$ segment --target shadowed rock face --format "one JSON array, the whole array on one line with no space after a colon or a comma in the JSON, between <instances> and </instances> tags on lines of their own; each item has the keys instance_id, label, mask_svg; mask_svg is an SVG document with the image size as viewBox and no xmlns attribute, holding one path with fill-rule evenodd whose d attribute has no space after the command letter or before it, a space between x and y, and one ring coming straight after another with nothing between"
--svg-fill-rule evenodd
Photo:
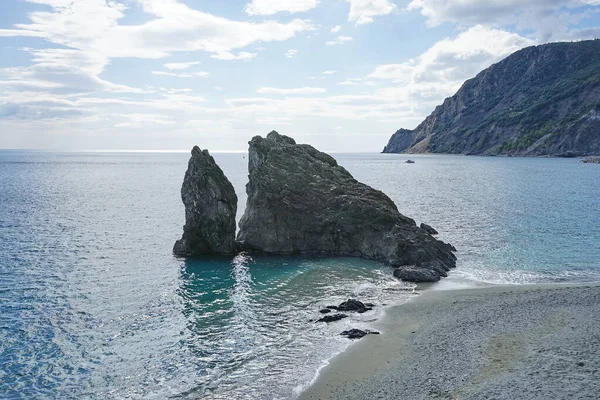
<instances>
[{"instance_id":1,"label":"shadowed rock face","mask_svg":"<svg viewBox=\"0 0 600 400\"><path fill-rule=\"evenodd\" d=\"M217 254L228 255L235 254L236 248L235 242L237 199L234 188L207 150L201 150L195 145L191 154L181 191L182 199L185 206L186 221L182 238L175 243L173 251L177 256L193 256Z\"/></svg>"},{"instance_id":2,"label":"shadowed rock face","mask_svg":"<svg viewBox=\"0 0 600 400\"><path fill-rule=\"evenodd\" d=\"M249 182L246 187L248 199L245 213L240 222L238 237L239 246L246 251L274 254L304 254L359 257L381 261L396 266L410 265L421 266L435 261L449 268L454 267L456 258L448 245L435 239L424 230L416 226L415 221L399 213L393 201L383 193L357 181L330 156L304 144L296 144L294 140L273 131L264 138L257 136L250 141L249 158Z\"/></svg>"},{"instance_id":3,"label":"shadowed rock face","mask_svg":"<svg viewBox=\"0 0 600 400\"><path fill-rule=\"evenodd\" d=\"M448 98L439 106L414 130L399 129L390 139L383 153L444 153L478 155L543 156L571 157L575 156L600 155L600 48L600 39L576 42L554 43L524 48L484 70L466 82L454 96Z\"/></svg>"}]
</instances>

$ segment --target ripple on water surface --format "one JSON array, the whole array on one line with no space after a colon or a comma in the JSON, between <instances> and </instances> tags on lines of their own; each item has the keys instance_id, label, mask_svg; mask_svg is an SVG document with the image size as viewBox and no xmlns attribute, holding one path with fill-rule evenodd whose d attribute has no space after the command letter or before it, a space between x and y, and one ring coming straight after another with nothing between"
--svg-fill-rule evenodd
<instances>
[{"instance_id":1,"label":"ripple on water surface","mask_svg":"<svg viewBox=\"0 0 600 400\"><path fill-rule=\"evenodd\" d=\"M171 256L172 243L180 236L184 213L179 190L188 159L188 154L62 154L0 151L0 398L135 398L291 398L312 379L322 362L350 343L338 335L343 329L367 327L382 311L381 305L405 301L408 295L386 266L354 259L248 258L181 260ZM402 155L336 155L337 160L360 180L386 192L404 214L432 225L441 232L440 238L455 245L459 251L458 269L451 276L480 282L507 283L600 281L598 258L600 251L600 171L597 165L578 164L578 160L517 159L410 155L417 163L405 164ZM374 311L331 324L315 323L320 307L339 303L350 297L378 304ZM214 154L239 194L239 218L245 203L246 161L241 154Z\"/></svg>"}]
</instances>

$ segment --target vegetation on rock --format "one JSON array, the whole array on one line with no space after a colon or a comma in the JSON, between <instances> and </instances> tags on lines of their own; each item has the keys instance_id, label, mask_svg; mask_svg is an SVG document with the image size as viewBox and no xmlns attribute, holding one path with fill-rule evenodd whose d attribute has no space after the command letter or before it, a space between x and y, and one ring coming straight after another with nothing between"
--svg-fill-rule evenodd
<instances>
[{"instance_id":1,"label":"vegetation on rock","mask_svg":"<svg viewBox=\"0 0 600 400\"><path fill-rule=\"evenodd\" d=\"M402 129L394 134L382 152L389 153L443 153L485 155L532 156L561 156L568 157L600 154L600 39L570 43L555 43L525 48L483 71L474 78L465 82L459 91L435 109L433 113L413 131Z\"/></svg>"}]
</instances>

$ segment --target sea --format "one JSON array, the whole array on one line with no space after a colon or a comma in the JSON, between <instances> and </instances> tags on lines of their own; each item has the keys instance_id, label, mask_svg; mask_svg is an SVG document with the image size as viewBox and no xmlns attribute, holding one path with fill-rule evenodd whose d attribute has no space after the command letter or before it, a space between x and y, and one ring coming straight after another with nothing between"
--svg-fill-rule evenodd
<instances>
[{"instance_id":1,"label":"sea","mask_svg":"<svg viewBox=\"0 0 600 400\"><path fill-rule=\"evenodd\" d=\"M376 262L349 258L252 257L185 259L172 256L172 245L181 235L185 215L179 192L190 153L64 153L21 151L0 151L0 399L293 399L307 387L330 359L353 343L338 334L348 328L369 328L390 306L404 303L425 290L461 288L493 284L523 284L551 282L600 282L600 166L573 159L480 157L437 155L410 155L415 164L406 164L407 155L375 154L332 154L338 161L358 179L388 194L404 215L436 227L442 239L457 247L458 267L441 284L425 289L393 279L392 269ZM214 153L215 158L234 185L239 197L238 220L245 208L248 155L241 153ZM317 323L322 307L338 304L350 297L375 304L375 310L331 324Z\"/></svg>"}]
</instances>

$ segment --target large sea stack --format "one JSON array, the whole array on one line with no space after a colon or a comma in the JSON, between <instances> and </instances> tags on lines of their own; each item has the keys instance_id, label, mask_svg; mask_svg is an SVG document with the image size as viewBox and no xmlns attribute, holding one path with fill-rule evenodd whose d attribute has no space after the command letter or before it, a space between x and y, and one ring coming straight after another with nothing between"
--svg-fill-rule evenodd
<instances>
[{"instance_id":1,"label":"large sea stack","mask_svg":"<svg viewBox=\"0 0 600 400\"><path fill-rule=\"evenodd\" d=\"M455 95L447 99L414 130L399 129L390 139L383 153L446 153L480 155L539 156L577 156L600 155L600 39L570 43L553 43L525 48L486 69L465 83Z\"/></svg>"},{"instance_id":2,"label":"large sea stack","mask_svg":"<svg viewBox=\"0 0 600 400\"><path fill-rule=\"evenodd\" d=\"M182 238L176 242L173 250L174 254L181 256L193 256L219 254L224 255L234 255L236 250L235 238L236 224L237 198L234 188L207 150L202 150L196 146L192 150L181 191L182 200L185 206L185 224Z\"/></svg>"},{"instance_id":3,"label":"large sea stack","mask_svg":"<svg viewBox=\"0 0 600 400\"><path fill-rule=\"evenodd\" d=\"M425 272L426 280L438 280L446 271L455 266L455 257L451 250L451 246L439 241L422 229L416 226L415 221L400 214L394 202L383 193L357 181L330 156L317 150L310 145L296 144L293 139L273 131L264 138L256 135L249 143L249 182L246 187L248 198L245 213L240 222L238 237L239 246L246 251L280 255L293 254L361 257L385 262L397 267L416 267ZM410 280L419 280L419 275L413 269L411 273L404 276Z\"/></svg>"}]
</instances>

